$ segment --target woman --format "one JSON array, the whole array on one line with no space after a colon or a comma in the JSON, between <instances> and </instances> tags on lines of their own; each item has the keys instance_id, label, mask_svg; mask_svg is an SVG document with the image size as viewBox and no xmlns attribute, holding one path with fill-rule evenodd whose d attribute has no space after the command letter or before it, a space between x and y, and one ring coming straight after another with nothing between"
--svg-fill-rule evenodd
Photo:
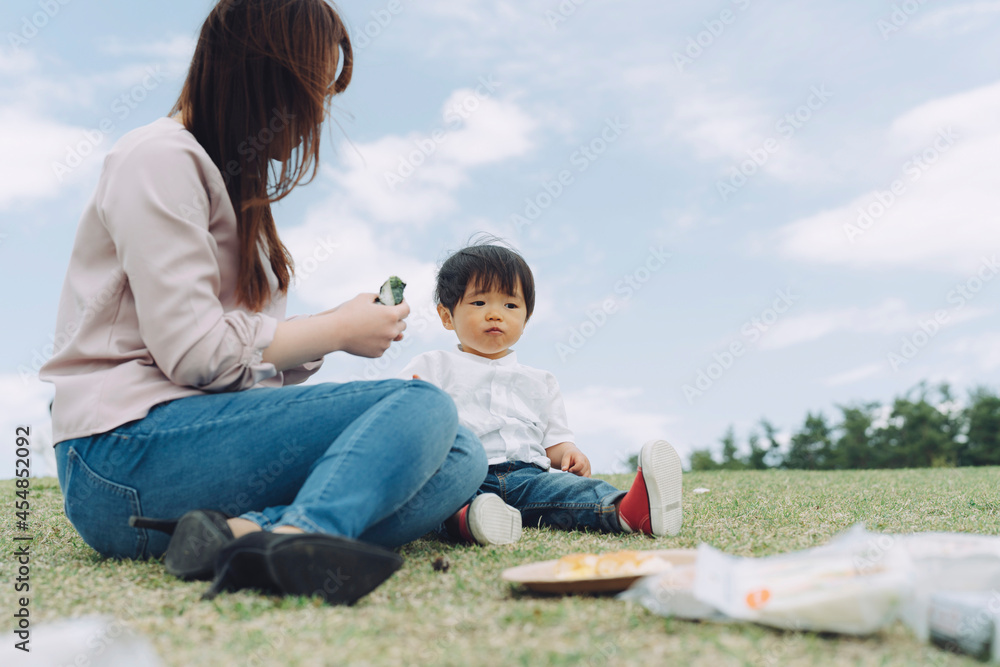
<instances>
[{"instance_id":1,"label":"woman","mask_svg":"<svg viewBox=\"0 0 1000 667\"><path fill-rule=\"evenodd\" d=\"M97 188L80 222L59 306L56 338L62 344L40 373L56 387L52 415L58 470L66 514L86 542L103 555L122 558L165 557L166 569L184 578L216 578L209 593L252 587L280 594L319 594L332 603L351 603L385 580L403 561L389 550L434 529L473 493L487 470L482 447L471 433L458 427L452 399L427 383L396 381L295 386L317 370L325 355L336 350L376 358L402 337L409 305L382 306L368 293L312 317L285 319L285 298L292 271L290 255L277 234L269 206L317 171L322 122L333 96L350 83L353 51L337 12L322 0L220 0L204 24L186 81L172 115L126 134L109 153Z\"/></svg>"}]
</instances>

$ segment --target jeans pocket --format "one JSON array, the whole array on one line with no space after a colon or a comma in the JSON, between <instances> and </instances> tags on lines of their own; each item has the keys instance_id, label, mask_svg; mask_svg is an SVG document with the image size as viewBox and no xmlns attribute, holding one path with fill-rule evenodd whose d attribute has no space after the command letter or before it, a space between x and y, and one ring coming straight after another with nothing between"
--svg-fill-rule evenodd
<instances>
[{"instance_id":1,"label":"jeans pocket","mask_svg":"<svg viewBox=\"0 0 1000 667\"><path fill-rule=\"evenodd\" d=\"M113 482L101 476L88 466L75 448L71 446L67 452L66 483L64 490L64 508L68 519L87 544L103 556L117 558L140 558L144 554L147 539L145 531L131 528L128 523L130 515L140 514L139 494L136 489Z\"/></svg>"}]
</instances>

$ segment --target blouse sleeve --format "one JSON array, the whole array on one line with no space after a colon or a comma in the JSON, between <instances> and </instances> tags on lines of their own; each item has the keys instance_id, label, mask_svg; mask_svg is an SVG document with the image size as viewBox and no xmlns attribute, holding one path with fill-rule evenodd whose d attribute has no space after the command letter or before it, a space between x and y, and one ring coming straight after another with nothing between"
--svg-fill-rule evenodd
<instances>
[{"instance_id":1,"label":"blouse sleeve","mask_svg":"<svg viewBox=\"0 0 1000 667\"><path fill-rule=\"evenodd\" d=\"M272 342L277 324L275 317L236 309L225 312L220 301L220 271L217 245L209 230L210 209L209 182L191 148L142 143L123 155L113 156L120 164L106 166L110 175L98 196L99 213L110 235L134 298L140 335L159 369L174 383L210 392L242 390L277 374L274 365L262 361L263 350Z\"/></svg>"}]
</instances>

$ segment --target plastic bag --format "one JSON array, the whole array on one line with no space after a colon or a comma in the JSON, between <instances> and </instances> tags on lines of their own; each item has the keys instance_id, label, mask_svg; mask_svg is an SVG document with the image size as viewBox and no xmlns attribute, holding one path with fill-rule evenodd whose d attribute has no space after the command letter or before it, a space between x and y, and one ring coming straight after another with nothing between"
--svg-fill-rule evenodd
<instances>
[{"instance_id":1,"label":"plastic bag","mask_svg":"<svg viewBox=\"0 0 1000 667\"><path fill-rule=\"evenodd\" d=\"M714 608L696 599L693 588L696 569L696 565L686 565L676 567L662 573L645 576L633 583L631 587L618 595L617 599L641 604L655 614L667 617L675 617L690 620L703 620L724 622L733 620Z\"/></svg>"},{"instance_id":2,"label":"plastic bag","mask_svg":"<svg viewBox=\"0 0 1000 667\"><path fill-rule=\"evenodd\" d=\"M947 650L965 653L979 659L1000 663L1000 592L995 590L991 593L935 593L930 596L929 617L929 635L931 642Z\"/></svg>"},{"instance_id":3,"label":"plastic bag","mask_svg":"<svg viewBox=\"0 0 1000 667\"><path fill-rule=\"evenodd\" d=\"M957 533L929 533L902 535L883 535L880 539L892 549L897 549L906 553L914 568L913 587L901 610L901 619L921 641L928 641L932 598L937 593L1000 592L1000 537Z\"/></svg>"},{"instance_id":4,"label":"plastic bag","mask_svg":"<svg viewBox=\"0 0 1000 667\"><path fill-rule=\"evenodd\" d=\"M807 550L766 558L744 558L727 555L705 544L699 545L694 588L695 598L731 617L780 628L861 635L873 633L893 622L909 593L913 570L908 554L898 549L887 549L875 562L868 558L873 535L856 526L830 544Z\"/></svg>"},{"instance_id":5,"label":"plastic bag","mask_svg":"<svg viewBox=\"0 0 1000 667\"><path fill-rule=\"evenodd\" d=\"M82 617L62 619L33 626L26 652L16 649L14 640L7 640L0 648L0 664L30 667L51 667L55 665L88 665L92 667L161 667L162 663L149 639L132 629L130 622L103 615L91 615Z\"/></svg>"},{"instance_id":6,"label":"plastic bag","mask_svg":"<svg viewBox=\"0 0 1000 667\"><path fill-rule=\"evenodd\" d=\"M727 555L705 544L699 546L696 564L639 580L618 598L638 602L657 614L689 619L725 621L744 620L780 628L863 635L871 634L900 618L920 640L929 641L936 617L939 636L946 619L943 604L953 604L957 594L973 593L988 594L989 612L1000 617L1000 537L958 533L918 533L905 535L867 532L862 524L857 524L828 543L808 550L764 558L746 558ZM1000 644L1000 624L993 641Z\"/></svg>"}]
</instances>

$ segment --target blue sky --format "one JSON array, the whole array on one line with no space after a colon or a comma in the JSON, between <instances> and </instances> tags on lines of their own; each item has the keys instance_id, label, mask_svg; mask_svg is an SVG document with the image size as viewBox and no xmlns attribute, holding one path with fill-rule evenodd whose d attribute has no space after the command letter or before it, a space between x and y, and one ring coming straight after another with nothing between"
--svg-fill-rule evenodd
<instances>
[{"instance_id":1,"label":"blue sky","mask_svg":"<svg viewBox=\"0 0 1000 667\"><path fill-rule=\"evenodd\" d=\"M887 401L924 380L997 387L1000 379L998 173L1000 149L999 2L681 2L392 0L342 3L340 9L357 43L354 82L336 102L317 179L275 207L280 233L296 257L300 277L289 298L289 314L316 312L378 287L390 273L405 278L413 311L407 338L377 362L331 354L317 382L394 376L413 354L455 343L429 309L436 264L479 231L499 235L520 249L534 268L538 290L537 308L517 349L521 362L550 370L559 378L579 444L599 471L611 471L648 438L667 438L683 453L714 444L730 423L743 435L765 415L787 433L811 410L835 414L835 405L861 400ZM125 132L167 114L182 84L197 32L212 3L183 0L167 3L12 0L0 8L0 137L7 159L0 163L0 261L6 316L0 371L0 429L12 436L15 423L30 423L44 441L49 387L33 377L50 350L57 302L79 215L97 182L103 155Z\"/></svg>"}]
</instances>

